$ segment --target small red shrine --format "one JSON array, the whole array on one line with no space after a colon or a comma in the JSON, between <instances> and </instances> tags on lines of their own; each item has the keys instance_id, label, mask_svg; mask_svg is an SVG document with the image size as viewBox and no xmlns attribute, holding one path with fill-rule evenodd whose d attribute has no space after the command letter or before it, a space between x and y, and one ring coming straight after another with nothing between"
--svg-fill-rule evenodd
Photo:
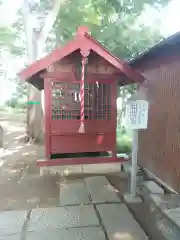
<instances>
[{"instance_id":1,"label":"small red shrine","mask_svg":"<svg viewBox=\"0 0 180 240\"><path fill-rule=\"evenodd\" d=\"M118 86L122 86L134 83L140 83L145 79L141 75L126 63L116 57L91 36L86 27L80 27L74 39L63 47L55 49L52 53L34 63L20 73L20 78L30 83L40 90L44 89L45 115L45 154L46 158L42 161L38 161L39 166L67 165L76 164L86 164L124 161L124 158L118 158L116 154L116 126L117 110L116 103Z\"/></svg>"}]
</instances>

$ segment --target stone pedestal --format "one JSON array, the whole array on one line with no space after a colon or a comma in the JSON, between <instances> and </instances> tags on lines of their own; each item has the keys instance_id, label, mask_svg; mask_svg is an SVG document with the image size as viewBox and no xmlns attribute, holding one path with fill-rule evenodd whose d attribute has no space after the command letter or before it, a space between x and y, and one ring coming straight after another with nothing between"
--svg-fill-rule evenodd
<instances>
[{"instance_id":1,"label":"stone pedestal","mask_svg":"<svg viewBox=\"0 0 180 240\"><path fill-rule=\"evenodd\" d=\"M125 201L128 203L141 203L142 201L142 200L138 195L134 197L134 195L133 197L130 193L126 193L124 196Z\"/></svg>"}]
</instances>

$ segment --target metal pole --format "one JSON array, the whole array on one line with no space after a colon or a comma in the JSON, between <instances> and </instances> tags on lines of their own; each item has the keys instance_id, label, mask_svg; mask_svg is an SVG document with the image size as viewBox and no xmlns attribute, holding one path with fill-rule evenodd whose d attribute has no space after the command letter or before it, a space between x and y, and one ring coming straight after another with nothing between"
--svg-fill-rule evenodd
<instances>
[{"instance_id":1,"label":"metal pole","mask_svg":"<svg viewBox=\"0 0 180 240\"><path fill-rule=\"evenodd\" d=\"M132 158L131 175L131 195L132 197L136 197L136 190L137 174L137 162L138 146L138 130L133 130L133 136L132 153Z\"/></svg>"}]
</instances>

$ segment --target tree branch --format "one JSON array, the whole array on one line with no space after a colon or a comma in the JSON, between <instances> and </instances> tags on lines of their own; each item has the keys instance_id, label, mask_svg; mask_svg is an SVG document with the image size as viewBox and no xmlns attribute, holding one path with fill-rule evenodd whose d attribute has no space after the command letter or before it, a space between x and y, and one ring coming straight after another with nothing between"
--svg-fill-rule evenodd
<instances>
[{"instance_id":1,"label":"tree branch","mask_svg":"<svg viewBox=\"0 0 180 240\"><path fill-rule=\"evenodd\" d=\"M26 43L28 55L28 62L29 64L35 60L33 54L33 28L31 19L31 15L28 3L28 0L24 0L22 8L23 16L24 27L26 38Z\"/></svg>"},{"instance_id":2,"label":"tree branch","mask_svg":"<svg viewBox=\"0 0 180 240\"><path fill-rule=\"evenodd\" d=\"M67 1L65 0L54 0L54 3L52 8L50 12L46 18L45 21L44 25L39 33L37 38L38 44L38 57L39 57L43 54L43 50L45 45L46 39L47 39L50 32L55 22L61 5L65 3Z\"/></svg>"}]
</instances>

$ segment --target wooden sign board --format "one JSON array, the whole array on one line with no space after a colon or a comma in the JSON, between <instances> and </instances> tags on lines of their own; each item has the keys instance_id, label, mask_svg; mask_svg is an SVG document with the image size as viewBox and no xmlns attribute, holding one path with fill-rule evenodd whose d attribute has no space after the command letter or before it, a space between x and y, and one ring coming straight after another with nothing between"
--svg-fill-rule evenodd
<instances>
[{"instance_id":1,"label":"wooden sign board","mask_svg":"<svg viewBox=\"0 0 180 240\"><path fill-rule=\"evenodd\" d=\"M129 127L133 130L142 129L146 129L148 125L148 112L149 104L147 101L143 100L138 100L130 102L129 102L126 107L126 119L128 127Z\"/></svg>"}]
</instances>

